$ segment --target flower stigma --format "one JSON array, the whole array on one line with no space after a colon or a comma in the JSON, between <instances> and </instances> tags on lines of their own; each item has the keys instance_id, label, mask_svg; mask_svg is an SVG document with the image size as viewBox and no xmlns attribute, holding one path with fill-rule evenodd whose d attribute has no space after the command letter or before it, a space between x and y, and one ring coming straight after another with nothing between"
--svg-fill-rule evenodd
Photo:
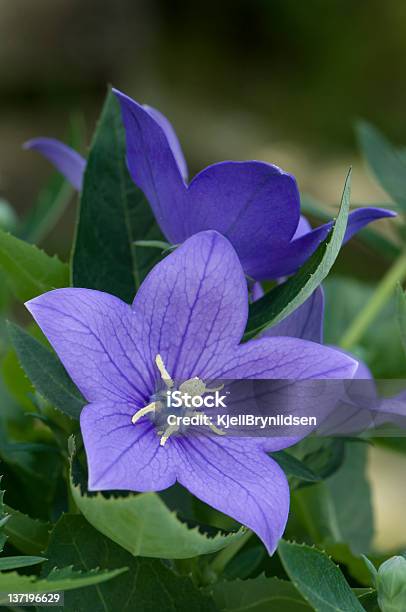
<instances>
[{"instance_id":1,"label":"flower stigma","mask_svg":"<svg viewBox=\"0 0 406 612\"><path fill-rule=\"evenodd\" d=\"M164 446L171 435L181 430L181 426L179 421L175 424L168 425L167 419L168 415L166 401L171 391L176 389L175 384L164 364L163 360L160 354L156 354L155 363L159 371L161 379L165 385L165 389L159 391L151 396L151 402L144 407L138 410L132 417L131 422L135 424L144 416L149 415L153 421L157 426L157 433L160 437L160 446ZM181 383L177 390L186 398L202 398L205 393L214 393L223 389L224 385L222 384L214 388L207 387L203 380L196 376ZM201 412L198 408L192 407L186 401L181 403L180 413L183 418ZM205 424L211 431L217 435L225 435L225 432L214 425L209 419Z\"/></svg>"}]
</instances>

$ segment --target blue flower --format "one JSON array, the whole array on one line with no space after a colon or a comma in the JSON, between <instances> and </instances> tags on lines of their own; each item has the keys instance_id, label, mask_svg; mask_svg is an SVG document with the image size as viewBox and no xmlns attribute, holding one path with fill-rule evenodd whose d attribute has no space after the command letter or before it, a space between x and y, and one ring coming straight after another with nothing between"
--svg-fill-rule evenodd
<instances>
[{"instance_id":1,"label":"blue flower","mask_svg":"<svg viewBox=\"0 0 406 612\"><path fill-rule=\"evenodd\" d=\"M310 341L294 338L267 337L240 344L246 325L248 313L247 283L237 254L227 239L213 230L194 235L156 266L144 280L131 306L109 294L89 289L71 288L54 290L28 302L27 306L88 403L81 413L81 427L88 461L90 490L109 490L154 491L167 488L177 481L202 500L254 530L272 554L284 530L289 510L289 487L284 473L266 453L284 448L297 441L297 437L230 437L212 427L180 430L164 426L162 407L157 401L157 390L163 385L193 388L201 397L207 389L205 381L253 379L288 379L288 384L307 379L352 378L358 364L355 360L339 351Z\"/></svg>"},{"instance_id":2,"label":"blue flower","mask_svg":"<svg viewBox=\"0 0 406 612\"><path fill-rule=\"evenodd\" d=\"M127 163L133 181L143 191L151 206L159 226L170 243L179 244L198 232L213 229L227 237L237 252L246 275L258 280L279 278L294 273L309 257L326 237L331 226L331 222L312 230L304 217L300 215L300 197L295 178L275 165L258 161L226 161L209 166L188 182L186 164L176 135L170 123L159 111L147 106L142 106L121 92L114 90L121 105L127 145ZM52 139L40 138L26 143L26 148L38 150L58 168L77 189L81 188L85 160L65 145ZM364 226L377 219L394 216L393 212L381 208L365 207L353 211L349 216L345 242Z\"/></svg>"}]
</instances>

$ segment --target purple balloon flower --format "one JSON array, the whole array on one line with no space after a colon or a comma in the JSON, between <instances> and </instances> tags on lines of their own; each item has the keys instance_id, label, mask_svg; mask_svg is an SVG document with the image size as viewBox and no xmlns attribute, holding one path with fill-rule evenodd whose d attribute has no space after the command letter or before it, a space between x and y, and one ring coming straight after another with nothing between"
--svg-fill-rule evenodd
<instances>
[{"instance_id":1,"label":"purple balloon flower","mask_svg":"<svg viewBox=\"0 0 406 612\"><path fill-rule=\"evenodd\" d=\"M108 490L155 491L165 489L177 481L200 499L254 530L272 554L285 527L289 506L289 490L285 474L266 453L286 447L294 441L284 438L231 438L204 427L197 433L162 430L153 407L156 390L163 379L197 384L204 391L206 381L218 379L294 379L347 378L353 375L357 364L353 359L333 349L295 338L263 338L240 344L247 320L248 308L247 283L237 254L228 241L217 232L207 231L193 236L154 268L141 286L131 306L111 295L93 290L74 288L54 290L28 302L27 307L51 343L71 377L88 402L81 415L81 427L88 460L90 490Z\"/></svg>"},{"instance_id":2,"label":"purple balloon flower","mask_svg":"<svg viewBox=\"0 0 406 612\"><path fill-rule=\"evenodd\" d=\"M332 221L313 230L300 214L300 199L295 177L274 165L258 161L226 161L209 166L198 174L188 184L186 163L179 142L169 121L156 109L139 104L121 92L114 90L121 106L127 141L127 163L132 178L148 199L158 223L169 242L178 245L197 232L213 229L227 237L236 250L246 274L257 280L278 278L295 272L308 258L326 237L331 227ZM76 170L72 170L73 154L67 152L66 146L50 139L34 139L25 146L41 151L77 188L81 185L84 166L84 158L76 159ZM392 211L371 207L354 210L349 216L345 242L364 226L377 219L394 216Z\"/></svg>"}]
</instances>

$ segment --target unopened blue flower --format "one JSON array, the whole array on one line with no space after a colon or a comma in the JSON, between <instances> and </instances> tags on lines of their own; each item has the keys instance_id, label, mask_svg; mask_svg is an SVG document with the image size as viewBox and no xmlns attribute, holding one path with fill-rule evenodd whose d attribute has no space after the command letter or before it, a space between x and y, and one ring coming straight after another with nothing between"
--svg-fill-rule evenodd
<instances>
[{"instance_id":1,"label":"unopened blue flower","mask_svg":"<svg viewBox=\"0 0 406 612\"><path fill-rule=\"evenodd\" d=\"M312 230L304 217L300 216L300 198L295 178L275 165L258 161L226 161L209 166L188 182L186 164L179 142L169 121L156 109L139 104L121 92L115 90L121 106L127 141L127 163L133 181L143 191L151 206L159 226L170 243L179 244L199 231L214 229L227 237L236 250L246 274L257 280L278 278L295 272L315 250L331 228L331 222ZM85 160L54 139L39 138L26 143L27 148L39 150L80 190ZM363 207L352 212L349 216L345 242L368 223L381 218L394 216L393 212L381 208Z\"/></svg>"},{"instance_id":2,"label":"unopened blue flower","mask_svg":"<svg viewBox=\"0 0 406 612\"><path fill-rule=\"evenodd\" d=\"M168 430L162 423L162 416L155 404L157 389L163 380L196 385L203 390L207 381L230 379L279 379L300 380L333 378L342 379L351 378L357 366L356 361L334 349L296 338L262 338L240 344L246 325L248 313L247 282L237 254L227 239L217 232L207 230L187 240L153 269L142 284L131 306L111 295L90 289L72 288L54 290L28 302L27 307L56 351L69 374L88 402L81 415L81 427L88 460L90 490L110 490L155 491L167 488L177 481L200 499L254 530L272 553L284 530L289 511L289 487L284 473L266 453L284 448L295 442L295 438L278 437L264 438L230 437L204 427L197 432Z\"/></svg>"}]
</instances>

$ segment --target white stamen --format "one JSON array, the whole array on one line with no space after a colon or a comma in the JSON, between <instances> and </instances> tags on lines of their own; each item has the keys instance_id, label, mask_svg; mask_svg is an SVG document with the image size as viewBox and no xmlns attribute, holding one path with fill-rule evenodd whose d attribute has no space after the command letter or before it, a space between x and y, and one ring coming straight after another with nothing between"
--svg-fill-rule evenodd
<instances>
[{"instance_id":1,"label":"white stamen","mask_svg":"<svg viewBox=\"0 0 406 612\"><path fill-rule=\"evenodd\" d=\"M162 379L165 383L168 388L171 389L174 385L174 383L165 366L162 358L160 354L157 354L156 358L155 359L156 364L159 371Z\"/></svg>"},{"instance_id":2,"label":"white stamen","mask_svg":"<svg viewBox=\"0 0 406 612\"><path fill-rule=\"evenodd\" d=\"M174 425L170 425L165 431L160 440L160 446L164 446L171 435L177 431L178 431L178 426Z\"/></svg>"},{"instance_id":3,"label":"white stamen","mask_svg":"<svg viewBox=\"0 0 406 612\"><path fill-rule=\"evenodd\" d=\"M147 414L156 412L157 406L156 402L154 402L140 409L133 415L132 419L132 423L134 424L140 419Z\"/></svg>"}]
</instances>

